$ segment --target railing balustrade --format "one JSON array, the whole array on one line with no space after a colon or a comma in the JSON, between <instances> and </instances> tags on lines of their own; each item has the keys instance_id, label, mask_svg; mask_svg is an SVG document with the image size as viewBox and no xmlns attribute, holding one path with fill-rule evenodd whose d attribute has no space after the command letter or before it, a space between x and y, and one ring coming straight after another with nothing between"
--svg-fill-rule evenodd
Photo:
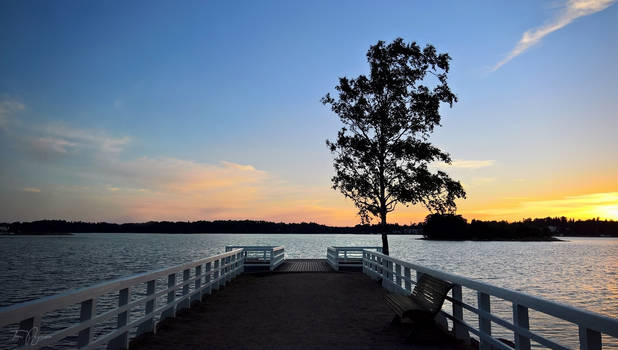
<instances>
[{"instance_id":1,"label":"railing balustrade","mask_svg":"<svg viewBox=\"0 0 618 350\"><path fill-rule=\"evenodd\" d=\"M363 250L368 249L375 250L382 253L382 247L376 246L363 246L355 247L345 246L347 247L339 246L331 246L327 248L327 260L329 264L335 271L339 271L341 267L355 268L362 269Z\"/></svg>"},{"instance_id":2,"label":"railing balustrade","mask_svg":"<svg viewBox=\"0 0 618 350\"><path fill-rule=\"evenodd\" d=\"M450 295L445 298L453 304L451 313L441 310L441 315L452 321L454 334L459 338L466 338L469 331L477 336L480 342L480 349L490 349L494 348L510 350L514 348L492 336L492 324L496 324L513 332L515 349L531 349L531 340L551 349L566 349L568 348L530 329L529 310L551 316L575 324L579 330L580 349L592 350L601 349L601 333L618 339L618 320L585 310L547 300L542 298L496 286L442 271L435 270L407 262L370 250L363 250L363 273L375 279L382 279L382 286L390 291L403 294L410 294L417 279L411 279L414 271L417 278L422 274L428 274L434 277L455 283ZM512 303L512 322L499 317L491 311L490 296ZM471 305L463 301L461 288L466 288L477 294L477 305ZM463 310L469 311L478 316L478 327L464 321Z\"/></svg>"},{"instance_id":3,"label":"railing balustrade","mask_svg":"<svg viewBox=\"0 0 618 350\"><path fill-rule=\"evenodd\" d=\"M285 251L284 246L225 246L226 251L237 249L243 249L244 258L245 258L244 266L251 269L268 267L268 271L272 271L284 262Z\"/></svg>"},{"instance_id":4,"label":"railing balustrade","mask_svg":"<svg viewBox=\"0 0 618 350\"><path fill-rule=\"evenodd\" d=\"M128 348L129 332L136 330L136 335L156 331L157 322L169 317L174 317L178 310L190 307L191 301L200 300L204 294L210 294L212 290L220 288L239 274L243 272L245 255L242 249L234 249L227 252L184 264L101 283L97 285L6 307L0 308L0 328L17 324L15 331L15 345L30 349L37 349L48 346L52 346L70 337L75 337L76 341L74 347L82 349L92 349L106 347L111 350ZM70 325L63 329L44 336L40 335L41 321L46 314L72 307L79 304L79 323ZM97 315L95 307L99 298L110 293L118 293L118 306ZM115 329L108 333L94 337L94 327L114 318L117 320ZM145 283L146 296L137 300L131 300L132 291L137 289ZM130 319L131 310L144 304L144 314L135 320ZM156 280L167 276L167 288L156 291ZM157 298L167 295L167 302L160 306L156 305ZM182 281L177 280L178 275L182 275ZM175 295L181 290L181 296Z\"/></svg>"},{"instance_id":5,"label":"railing balustrade","mask_svg":"<svg viewBox=\"0 0 618 350\"><path fill-rule=\"evenodd\" d=\"M284 261L284 246L228 246L225 253L168 268L162 269L102 283L97 285L6 307L0 309L0 327L16 330L14 340L18 348L37 349L71 341L74 347L82 349L120 349L127 348L130 336L156 331L158 322L176 315L179 310L190 307L192 302L201 300L204 295L220 288L244 271L246 267L264 266L272 271ZM447 299L452 306L449 313L445 306L439 315L452 321L451 331L457 338L468 339L470 332L479 338L480 349L530 349L533 342L552 349L567 349L567 347L531 330L530 311L551 316L574 324L579 330L579 341L581 349L594 350L602 348L602 334L618 339L618 320L591 312L442 271L435 270L387 256L381 253L381 247L327 247L328 262L336 270L344 266L361 266L364 273L374 279L381 279L383 287L397 293L410 294L419 276L425 273L455 284ZM76 305L79 312L79 322L43 336L39 333L45 316L64 310L73 309ZM501 318L491 305L492 297L504 300L512 305L512 321ZM493 324L503 327L513 333L513 347L500 340L492 331ZM117 296L115 305L97 314L97 304L111 294ZM464 302L463 288L476 295L477 304ZM478 319L478 326L464 320L464 311L473 313ZM101 334L95 332L97 326L115 324ZM158 299L166 298L162 305L157 305ZM162 279L168 283L159 284Z\"/></svg>"}]
</instances>

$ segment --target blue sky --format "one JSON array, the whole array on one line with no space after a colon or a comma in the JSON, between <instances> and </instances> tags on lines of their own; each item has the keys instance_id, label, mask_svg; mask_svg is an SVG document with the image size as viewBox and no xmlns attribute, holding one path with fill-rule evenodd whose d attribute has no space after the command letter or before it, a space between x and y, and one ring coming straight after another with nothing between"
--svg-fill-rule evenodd
<instances>
[{"instance_id":1,"label":"blue sky","mask_svg":"<svg viewBox=\"0 0 618 350\"><path fill-rule=\"evenodd\" d=\"M330 189L331 157L323 142L341 127L337 119L318 99L335 87L339 76L353 77L367 72L365 54L370 45L399 37L422 44L430 43L453 57L449 81L461 102L443 110L444 122L432 139L459 161L447 171L465 184L469 199L460 203L460 211L467 217L510 219L559 214L553 209L565 205L565 215L618 217L617 116L618 96L618 8L613 1L440 2L291 2L231 2L7 1L0 3L0 159L5 166L0 177L0 220L29 220L47 218L123 221L241 218L350 224L358 222L352 204ZM421 220L426 213L422 208L402 208L392 218L403 223ZM220 176L237 180L218 184ZM524 50L505 62L520 45Z\"/></svg>"}]
</instances>

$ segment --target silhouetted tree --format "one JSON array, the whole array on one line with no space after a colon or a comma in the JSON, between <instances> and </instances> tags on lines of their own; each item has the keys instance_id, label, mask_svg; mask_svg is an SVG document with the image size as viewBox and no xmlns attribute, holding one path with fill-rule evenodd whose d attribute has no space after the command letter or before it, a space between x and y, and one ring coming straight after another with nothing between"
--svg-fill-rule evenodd
<instances>
[{"instance_id":1,"label":"silhouetted tree","mask_svg":"<svg viewBox=\"0 0 618 350\"><path fill-rule=\"evenodd\" d=\"M448 214L431 214L426 216L423 226L423 235L426 239L441 240L462 240L467 238L467 231L468 227L467 220L460 215Z\"/></svg>"},{"instance_id":2,"label":"silhouetted tree","mask_svg":"<svg viewBox=\"0 0 618 350\"><path fill-rule=\"evenodd\" d=\"M329 93L321 100L336 113L344 125L334 141L327 140L327 145L335 157L334 162L335 174L332 179L333 187L354 201L363 223L370 221L369 214L379 218L383 228L382 233L383 251L388 254L388 241L386 233L387 215L399 203L406 205L421 203L432 212L451 213L456 209L455 198L465 198L465 193L460 183L441 171L431 172L427 165L433 161L451 162L449 155L431 144L428 140L430 134L440 123L441 117L439 110L441 103L447 103L451 106L457 100L447 83L450 56L446 53L438 54L433 46L429 45L422 49L414 42L408 44L399 38L387 45L381 40L367 51L367 59L370 66L370 76L360 75L355 79L339 78L338 97L334 99Z\"/></svg>"}]
</instances>

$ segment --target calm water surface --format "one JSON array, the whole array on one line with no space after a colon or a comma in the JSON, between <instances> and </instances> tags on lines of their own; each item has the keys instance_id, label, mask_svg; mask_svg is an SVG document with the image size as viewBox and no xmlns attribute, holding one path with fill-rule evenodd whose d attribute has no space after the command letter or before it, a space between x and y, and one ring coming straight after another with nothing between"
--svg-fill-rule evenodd
<instances>
[{"instance_id":1,"label":"calm water surface","mask_svg":"<svg viewBox=\"0 0 618 350\"><path fill-rule=\"evenodd\" d=\"M325 258L327 247L331 245L382 245L378 235L353 235L203 234L77 234L73 236L38 237L34 236L0 236L0 284L0 307L58 293L67 289L84 287L103 281L190 261L223 252L225 245L285 245L286 258ZM618 319L618 238L565 238L569 242L440 242L419 240L417 236L390 236L391 255L400 259L435 268L597 312ZM560 321L531 312L531 328L553 338L570 347L577 347L577 329ZM492 298L492 310L496 310L510 320L511 305ZM618 348L615 340L604 338L604 345ZM475 305L476 296L469 292L463 297ZM500 334L505 331L495 327L494 332ZM473 317L468 317L471 322L476 322Z\"/></svg>"}]
</instances>

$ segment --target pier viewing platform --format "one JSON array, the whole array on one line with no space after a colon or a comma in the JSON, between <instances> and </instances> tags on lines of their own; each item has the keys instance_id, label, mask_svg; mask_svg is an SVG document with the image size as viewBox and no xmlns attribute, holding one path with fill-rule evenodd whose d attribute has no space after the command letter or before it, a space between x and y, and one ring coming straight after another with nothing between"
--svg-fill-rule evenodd
<instances>
[{"instance_id":1,"label":"pier viewing platform","mask_svg":"<svg viewBox=\"0 0 618 350\"><path fill-rule=\"evenodd\" d=\"M383 300L383 289L374 281L358 273L308 272L300 273L300 266L307 267L311 270L317 266L329 268L325 261L291 262L295 269L286 273L248 274L240 276L223 289L206 298L202 304L161 325L156 334L149 334L133 344L135 349L348 349L432 349L442 348L461 349L465 348L436 328L414 344L406 343L406 338L411 331L407 324L391 325L393 314Z\"/></svg>"},{"instance_id":2,"label":"pier viewing platform","mask_svg":"<svg viewBox=\"0 0 618 350\"><path fill-rule=\"evenodd\" d=\"M543 314L569 323L578 329L580 349L602 349L605 341L615 344L618 337L618 320L591 312L442 271L434 270L382 254L380 247L328 247L325 259L285 259L285 248L281 246L227 246L224 253L180 265L106 282L93 286L0 309L0 327L13 334L9 348L39 349L48 347L90 349L423 349L529 349L535 347L557 349L569 349L561 341L536 330L529 317L529 310L535 315ZM72 312L75 316L72 323L59 327L47 321ZM497 300L512 305L508 311L492 307ZM405 311L406 305L418 306L420 313ZM440 286L447 286L440 296ZM437 305L435 312L430 312L432 305Z\"/></svg>"}]
</instances>

